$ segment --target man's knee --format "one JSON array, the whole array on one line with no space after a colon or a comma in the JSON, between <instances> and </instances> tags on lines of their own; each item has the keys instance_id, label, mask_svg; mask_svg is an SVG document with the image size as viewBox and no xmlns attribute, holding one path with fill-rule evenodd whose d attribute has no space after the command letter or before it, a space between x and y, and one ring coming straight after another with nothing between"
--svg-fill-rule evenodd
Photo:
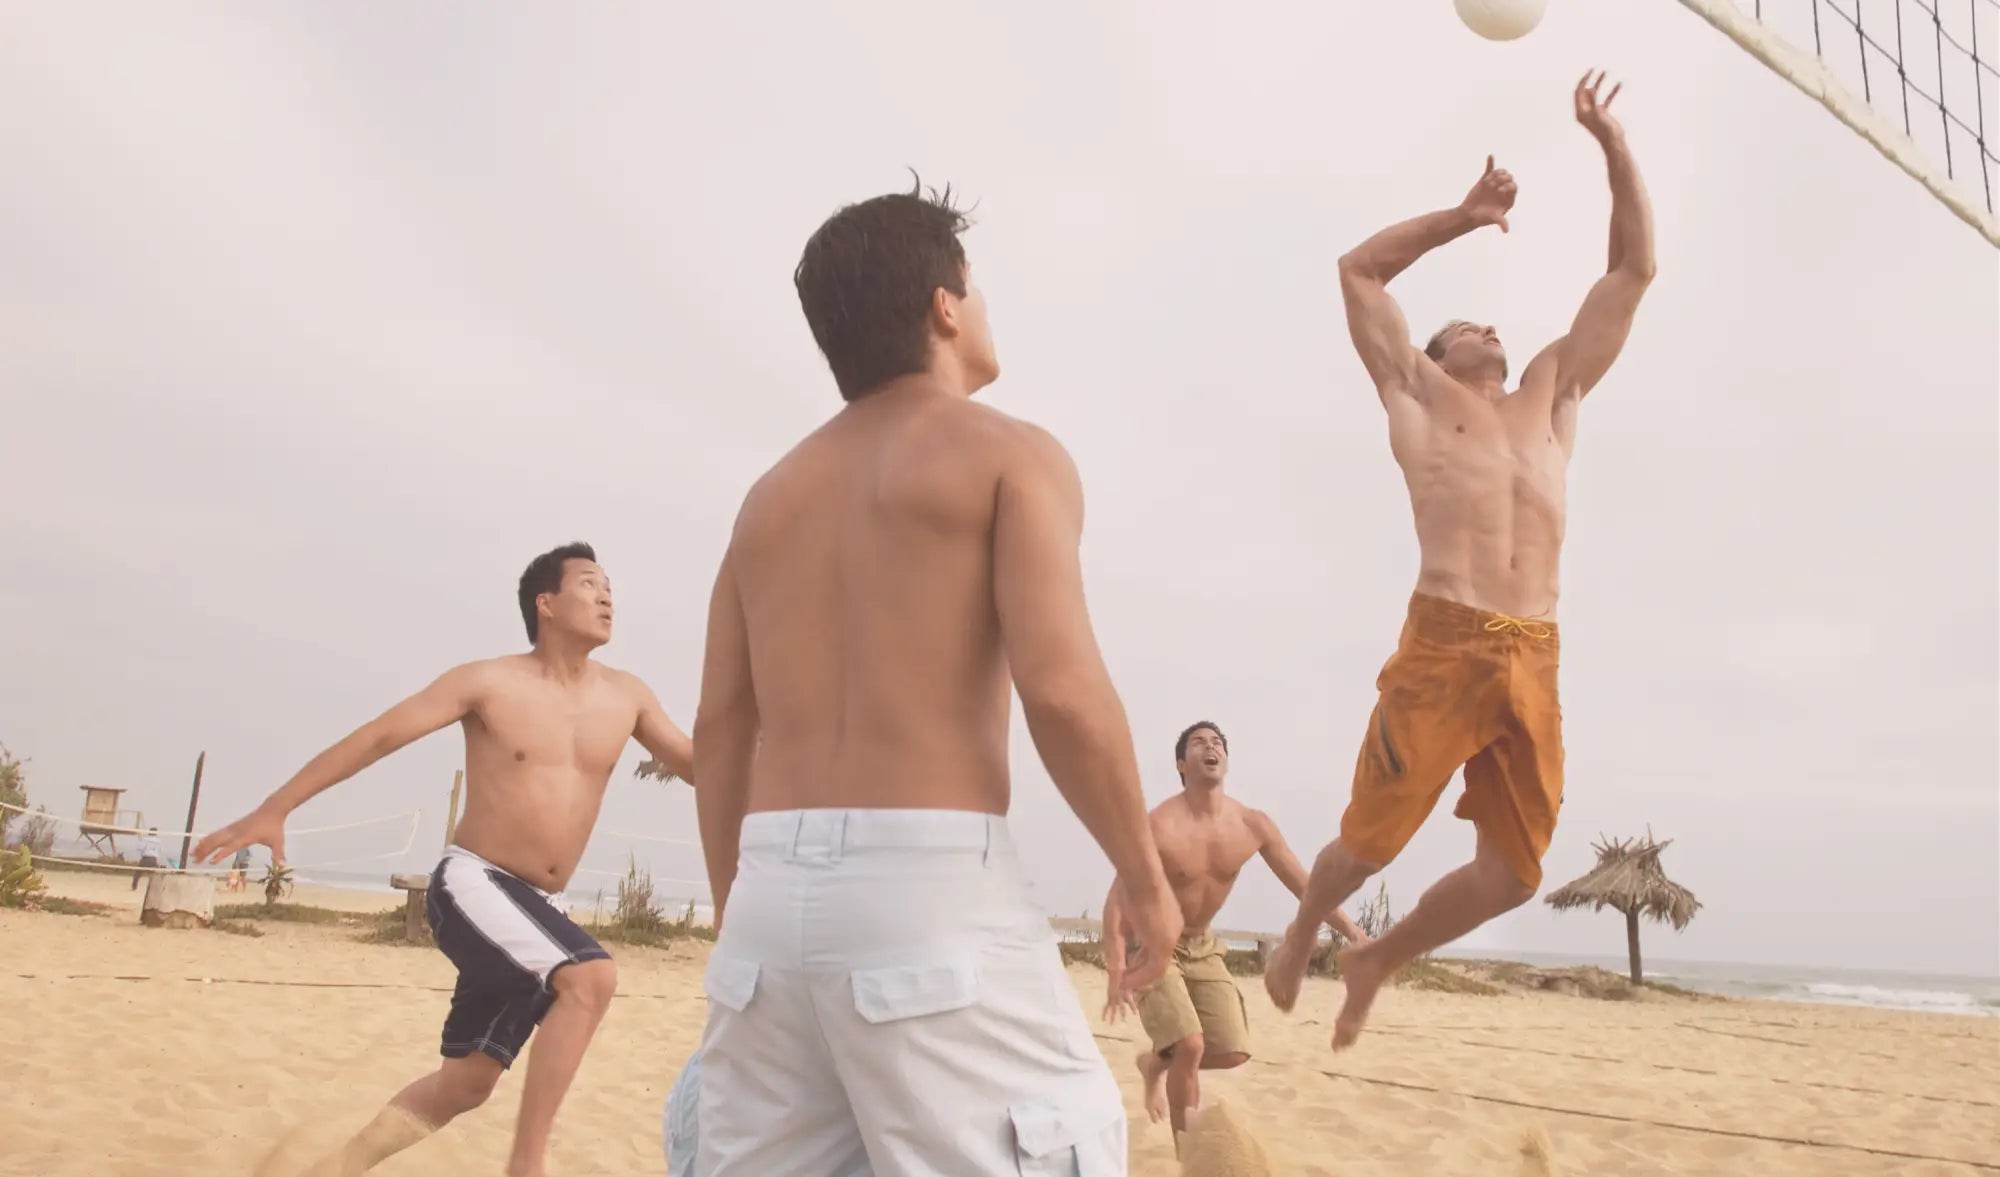
<instances>
[{"instance_id":1,"label":"man's knee","mask_svg":"<svg viewBox=\"0 0 2000 1177\"><path fill-rule=\"evenodd\" d=\"M1540 870L1533 870L1533 878L1524 878L1521 871L1498 854L1481 854L1480 860L1487 876L1487 889L1499 911L1511 911L1530 901L1538 891L1540 882Z\"/></svg>"},{"instance_id":2,"label":"man's knee","mask_svg":"<svg viewBox=\"0 0 2000 1177\"><path fill-rule=\"evenodd\" d=\"M1362 856L1339 837L1325 846L1315 860L1314 870L1329 873L1342 882L1357 888L1386 867L1387 859L1379 855Z\"/></svg>"},{"instance_id":3,"label":"man's knee","mask_svg":"<svg viewBox=\"0 0 2000 1177\"><path fill-rule=\"evenodd\" d=\"M617 971L615 963L609 959L598 959L566 966L555 973L550 984L559 1001L569 1001L600 1014L607 1010L616 992L617 984Z\"/></svg>"},{"instance_id":4,"label":"man's knee","mask_svg":"<svg viewBox=\"0 0 2000 1177\"><path fill-rule=\"evenodd\" d=\"M503 1070L498 1062L487 1055L475 1053L462 1058L446 1060L438 1072L437 1087L444 1110L454 1117L469 1112L483 1105L496 1087Z\"/></svg>"},{"instance_id":5,"label":"man's knee","mask_svg":"<svg viewBox=\"0 0 2000 1177\"><path fill-rule=\"evenodd\" d=\"M1168 1049L1169 1070L1179 1070L1183 1072L1191 1072L1202 1067L1205 1054L1205 1040L1201 1033L1193 1033L1175 1042Z\"/></svg>"}]
</instances>

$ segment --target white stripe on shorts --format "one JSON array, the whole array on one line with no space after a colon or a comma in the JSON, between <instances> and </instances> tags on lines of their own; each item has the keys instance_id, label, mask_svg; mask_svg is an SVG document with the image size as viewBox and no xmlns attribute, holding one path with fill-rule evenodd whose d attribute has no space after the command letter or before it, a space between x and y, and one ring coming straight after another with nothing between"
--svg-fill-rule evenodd
<instances>
[{"instance_id":1,"label":"white stripe on shorts","mask_svg":"<svg viewBox=\"0 0 2000 1177\"><path fill-rule=\"evenodd\" d=\"M444 887L459 912L477 933L523 971L535 975L546 987L551 971L575 958L489 876L489 870L511 873L454 844L446 849L441 871ZM524 882L560 913L564 907L548 894Z\"/></svg>"}]
</instances>

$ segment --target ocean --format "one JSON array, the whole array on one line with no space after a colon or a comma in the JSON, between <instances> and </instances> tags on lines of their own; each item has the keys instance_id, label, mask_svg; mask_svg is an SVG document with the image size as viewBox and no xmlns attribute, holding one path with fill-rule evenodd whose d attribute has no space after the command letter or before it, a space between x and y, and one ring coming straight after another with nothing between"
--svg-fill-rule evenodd
<instances>
[{"instance_id":1,"label":"ocean","mask_svg":"<svg viewBox=\"0 0 2000 1177\"><path fill-rule=\"evenodd\" d=\"M1645 962L1646 978L1700 992L1734 998L1854 1006L1970 1016L2000 1016L2000 978L1728 962L1697 962L1661 958ZM1464 952L1466 957L1504 958L1544 967L1591 965L1623 975L1629 966L1625 956L1562 956L1530 952Z\"/></svg>"}]
</instances>

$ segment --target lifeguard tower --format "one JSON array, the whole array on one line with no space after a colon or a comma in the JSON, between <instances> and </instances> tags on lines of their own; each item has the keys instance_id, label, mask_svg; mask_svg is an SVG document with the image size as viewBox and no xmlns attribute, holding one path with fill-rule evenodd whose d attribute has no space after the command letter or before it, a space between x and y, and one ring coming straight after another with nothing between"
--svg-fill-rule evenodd
<instances>
[{"instance_id":1,"label":"lifeguard tower","mask_svg":"<svg viewBox=\"0 0 2000 1177\"><path fill-rule=\"evenodd\" d=\"M138 811L119 808L119 797L127 790L84 785L79 787L84 794L83 813L79 828L83 840L101 854L117 855L115 837L118 830L141 828L144 815Z\"/></svg>"}]
</instances>

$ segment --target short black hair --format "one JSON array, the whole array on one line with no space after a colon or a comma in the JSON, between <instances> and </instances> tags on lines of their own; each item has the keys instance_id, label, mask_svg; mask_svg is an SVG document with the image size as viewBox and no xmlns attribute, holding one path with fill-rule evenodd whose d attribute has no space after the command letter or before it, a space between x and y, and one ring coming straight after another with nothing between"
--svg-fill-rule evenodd
<instances>
[{"instance_id":1,"label":"short black hair","mask_svg":"<svg viewBox=\"0 0 2000 1177\"><path fill-rule=\"evenodd\" d=\"M827 219L810 237L794 272L794 283L812 335L826 359L843 399L851 402L898 377L926 370L929 363L928 318L935 290L942 288L962 297L966 292L966 260L958 236L971 224L965 212L954 206L951 188L925 190L919 179L909 193L884 195L844 207Z\"/></svg>"},{"instance_id":2,"label":"short black hair","mask_svg":"<svg viewBox=\"0 0 2000 1177\"><path fill-rule=\"evenodd\" d=\"M572 542L550 550L534 558L523 572L518 585L518 599L527 635L532 645L538 638L539 622L535 599L543 593L555 593L561 591L563 571L568 560L578 559L596 562L598 557L589 543Z\"/></svg>"},{"instance_id":3,"label":"short black hair","mask_svg":"<svg viewBox=\"0 0 2000 1177\"><path fill-rule=\"evenodd\" d=\"M1193 734L1204 729L1213 732L1227 753L1229 741L1218 725L1211 721L1202 720L1190 725L1180 733L1175 744L1175 760L1177 765L1184 760L1188 743Z\"/></svg>"}]
</instances>

